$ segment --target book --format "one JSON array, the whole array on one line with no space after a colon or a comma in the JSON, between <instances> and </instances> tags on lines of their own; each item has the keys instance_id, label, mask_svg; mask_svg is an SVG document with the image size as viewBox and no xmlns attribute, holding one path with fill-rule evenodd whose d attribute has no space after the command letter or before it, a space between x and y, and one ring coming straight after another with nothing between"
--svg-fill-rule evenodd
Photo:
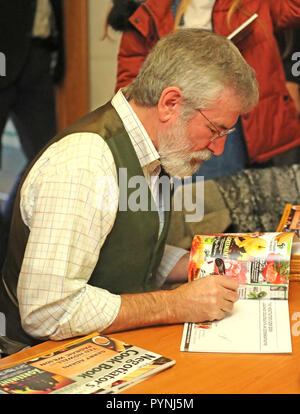
<instances>
[{"instance_id":1,"label":"book","mask_svg":"<svg viewBox=\"0 0 300 414\"><path fill-rule=\"evenodd\" d=\"M233 42L236 45L242 41L245 38L250 35L250 34L253 30L254 23L257 18L258 18L258 15L259 14L255 13L250 17L242 24L236 29L227 36L227 38Z\"/></svg>"},{"instance_id":2,"label":"book","mask_svg":"<svg viewBox=\"0 0 300 414\"><path fill-rule=\"evenodd\" d=\"M279 232L286 232L293 231L297 235L297 239L300 238L300 206L298 205L286 204L281 220L277 228L278 233Z\"/></svg>"},{"instance_id":3,"label":"book","mask_svg":"<svg viewBox=\"0 0 300 414\"><path fill-rule=\"evenodd\" d=\"M0 371L0 393L5 394L98 394L116 394L137 383L174 365L176 361L160 355L96 332L90 335L86 336L57 347L50 353L42 353Z\"/></svg>"},{"instance_id":4,"label":"book","mask_svg":"<svg viewBox=\"0 0 300 414\"><path fill-rule=\"evenodd\" d=\"M214 274L223 274L238 280L239 284L238 293L240 298L234 305L233 311L219 321L196 323L185 323L181 343L180 350L190 352L271 353L292 353L289 315L288 296L291 251L294 234L287 232L261 233L247 233L225 234L195 235L191 247L188 278L190 282L199 278Z\"/></svg>"},{"instance_id":5,"label":"book","mask_svg":"<svg viewBox=\"0 0 300 414\"><path fill-rule=\"evenodd\" d=\"M286 204L282 217L277 229L277 232L291 232L291 231L295 233L292 249L292 253L290 273L290 280L295 280L300 281L300 205Z\"/></svg>"}]
</instances>

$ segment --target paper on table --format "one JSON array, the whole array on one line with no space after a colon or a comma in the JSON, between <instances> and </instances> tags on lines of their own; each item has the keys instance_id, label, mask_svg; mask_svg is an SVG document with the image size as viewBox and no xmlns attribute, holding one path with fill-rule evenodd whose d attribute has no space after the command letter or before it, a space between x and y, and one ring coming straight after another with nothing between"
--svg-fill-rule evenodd
<instances>
[{"instance_id":1,"label":"paper on table","mask_svg":"<svg viewBox=\"0 0 300 414\"><path fill-rule=\"evenodd\" d=\"M290 329L286 321L289 317L288 301L260 300L236 302L233 312L222 320L203 324L185 323L184 330L180 351L199 352L246 353L288 353L292 352Z\"/></svg>"}]
</instances>

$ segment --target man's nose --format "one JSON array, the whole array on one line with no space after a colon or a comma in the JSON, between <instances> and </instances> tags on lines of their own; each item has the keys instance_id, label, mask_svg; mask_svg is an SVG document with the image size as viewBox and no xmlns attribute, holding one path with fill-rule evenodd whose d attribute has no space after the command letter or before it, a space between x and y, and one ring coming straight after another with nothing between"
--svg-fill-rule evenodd
<instances>
[{"instance_id":1,"label":"man's nose","mask_svg":"<svg viewBox=\"0 0 300 414\"><path fill-rule=\"evenodd\" d=\"M218 138L214 141L213 141L209 144L208 149L212 151L214 155L216 155L217 156L222 154L223 153L226 140L227 136L226 136Z\"/></svg>"}]
</instances>

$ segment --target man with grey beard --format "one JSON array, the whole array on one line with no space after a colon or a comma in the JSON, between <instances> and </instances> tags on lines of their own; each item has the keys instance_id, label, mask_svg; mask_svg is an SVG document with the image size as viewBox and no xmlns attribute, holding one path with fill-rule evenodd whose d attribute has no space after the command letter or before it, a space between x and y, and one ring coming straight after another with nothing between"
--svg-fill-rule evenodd
<instances>
[{"instance_id":1,"label":"man with grey beard","mask_svg":"<svg viewBox=\"0 0 300 414\"><path fill-rule=\"evenodd\" d=\"M224 276L210 276L187 284L188 251L165 244L171 212L159 203L157 187L158 177L163 174L182 177L189 176L212 154L222 154L226 137L230 133L240 114L247 112L256 104L258 97L257 83L253 72L232 43L219 35L195 29L183 29L160 40L149 55L134 82L116 94L112 101L88 115L54 138L31 165L21 184L15 207L7 258L3 270L0 303L7 319L7 336L30 345L48 339L58 340L97 331L106 333L144 326L222 319L230 311L238 298L236 281ZM147 203L140 209L131 208L135 193L131 183L135 180L142 184L141 177L146 184ZM166 283L179 283L179 287L171 290L162 289ZM126 193L128 203L125 208L121 194ZM158 207L154 210L149 207L154 203Z\"/></svg>"}]
</instances>

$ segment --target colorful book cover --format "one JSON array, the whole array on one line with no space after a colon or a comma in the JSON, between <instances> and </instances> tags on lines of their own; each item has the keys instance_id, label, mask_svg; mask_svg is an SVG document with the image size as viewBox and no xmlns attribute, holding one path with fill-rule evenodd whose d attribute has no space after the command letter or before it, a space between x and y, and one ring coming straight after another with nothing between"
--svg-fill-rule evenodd
<instances>
[{"instance_id":1,"label":"colorful book cover","mask_svg":"<svg viewBox=\"0 0 300 414\"><path fill-rule=\"evenodd\" d=\"M41 354L37 357L0 371L0 393L19 394L56 394L61 393L66 394L79 393L83 394L104 393L117 393L175 364L175 361L157 354L95 332L92 336L85 337L81 339L47 354Z\"/></svg>"},{"instance_id":2,"label":"colorful book cover","mask_svg":"<svg viewBox=\"0 0 300 414\"><path fill-rule=\"evenodd\" d=\"M263 233L254 233L218 234L196 235L192 242L188 275L190 282L209 275L224 275L238 280L239 284L238 292L239 300L235 303L233 311L219 321L210 321L199 323L186 323L184 329L181 345L181 351L198 352L217 352L262 353L291 352L290 325L289 321L288 298L291 253L294 234L289 232Z\"/></svg>"}]
</instances>

